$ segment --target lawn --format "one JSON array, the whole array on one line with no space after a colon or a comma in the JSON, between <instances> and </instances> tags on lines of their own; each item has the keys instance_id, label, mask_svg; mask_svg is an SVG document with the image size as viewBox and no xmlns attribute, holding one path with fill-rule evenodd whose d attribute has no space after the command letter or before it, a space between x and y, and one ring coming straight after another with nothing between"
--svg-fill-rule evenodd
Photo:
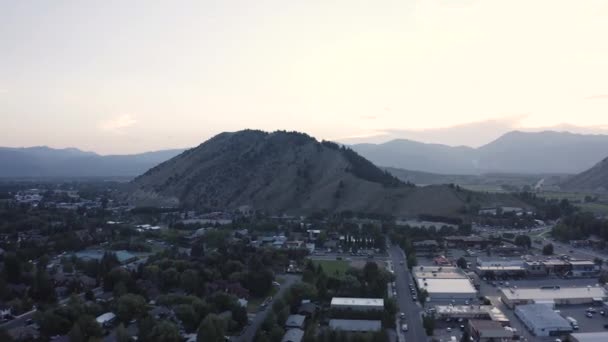
<instances>
[{"instance_id":1,"label":"lawn","mask_svg":"<svg viewBox=\"0 0 608 342\"><path fill-rule=\"evenodd\" d=\"M315 266L320 265L324 271L327 275L336 276L340 277L344 275L349 268L350 267L350 263L346 261L342 260L313 260L313 263Z\"/></svg>"}]
</instances>

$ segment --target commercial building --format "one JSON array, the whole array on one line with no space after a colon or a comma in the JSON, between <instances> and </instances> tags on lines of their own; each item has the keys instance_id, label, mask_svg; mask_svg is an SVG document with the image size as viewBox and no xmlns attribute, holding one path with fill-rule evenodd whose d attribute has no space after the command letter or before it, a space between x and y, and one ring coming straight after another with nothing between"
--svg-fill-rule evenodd
<instances>
[{"instance_id":1,"label":"commercial building","mask_svg":"<svg viewBox=\"0 0 608 342\"><path fill-rule=\"evenodd\" d=\"M496 342L509 341L513 340L515 333L514 329L509 327L505 327L498 322L485 320L470 320L468 323L469 334L472 340L478 342Z\"/></svg>"},{"instance_id":2,"label":"commercial building","mask_svg":"<svg viewBox=\"0 0 608 342\"><path fill-rule=\"evenodd\" d=\"M570 323L547 305L539 304L519 305L515 310L516 315L533 335L541 337L552 336L558 336L573 332L572 331L572 327Z\"/></svg>"},{"instance_id":3,"label":"commercial building","mask_svg":"<svg viewBox=\"0 0 608 342\"><path fill-rule=\"evenodd\" d=\"M479 276L484 277L488 276L492 274L496 276L512 276L525 274L526 270L525 261L520 258L480 258L482 257L476 259L476 266L475 270Z\"/></svg>"},{"instance_id":4,"label":"commercial building","mask_svg":"<svg viewBox=\"0 0 608 342\"><path fill-rule=\"evenodd\" d=\"M441 320L448 319L482 320L487 320L496 322L503 326L506 326L510 324L508 317L498 308L491 305L447 305L445 306L435 306L434 308L436 317Z\"/></svg>"},{"instance_id":5,"label":"commercial building","mask_svg":"<svg viewBox=\"0 0 608 342\"><path fill-rule=\"evenodd\" d=\"M329 322L329 326L331 330L337 330L345 332L361 333L372 332L377 332L381 330L382 326L381 321L377 320L357 320L335 319L331 319Z\"/></svg>"},{"instance_id":6,"label":"commercial building","mask_svg":"<svg viewBox=\"0 0 608 342\"><path fill-rule=\"evenodd\" d=\"M603 302L607 297L606 290L602 287L570 287L548 286L550 287L532 288L505 288L500 290L502 302L510 308L520 305L539 303L557 305L577 305L599 303Z\"/></svg>"},{"instance_id":7,"label":"commercial building","mask_svg":"<svg viewBox=\"0 0 608 342\"><path fill-rule=\"evenodd\" d=\"M437 302L446 301L458 301L460 302L474 299L477 295L477 291L473 285L470 278L460 269L455 267L431 267L425 266L414 269L414 276L417 283L418 289L427 291L429 295L428 300Z\"/></svg>"},{"instance_id":8,"label":"commercial building","mask_svg":"<svg viewBox=\"0 0 608 342\"><path fill-rule=\"evenodd\" d=\"M287 319L285 323L285 327L288 329L292 328L296 328L303 329L305 324L306 316L302 315L290 315Z\"/></svg>"},{"instance_id":9,"label":"commercial building","mask_svg":"<svg viewBox=\"0 0 608 342\"><path fill-rule=\"evenodd\" d=\"M572 333L569 337L570 341L575 342L604 342L608 341L608 332L593 332L589 333Z\"/></svg>"},{"instance_id":10,"label":"commercial building","mask_svg":"<svg viewBox=\"0 0 608 342\"><path fill-rule=\"evenodd\" d=\"M384 300L381 298L353 298L333 297L331 303L331 309L343 310L364 311L380 311L384 310Z\"/></svg>"}]
</instances>

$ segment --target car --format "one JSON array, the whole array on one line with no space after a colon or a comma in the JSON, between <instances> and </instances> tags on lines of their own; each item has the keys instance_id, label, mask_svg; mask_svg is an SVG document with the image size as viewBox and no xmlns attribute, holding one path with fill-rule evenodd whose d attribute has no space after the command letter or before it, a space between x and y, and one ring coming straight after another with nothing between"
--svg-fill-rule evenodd
<instances>
[{"instance_id":1,"label":"car","mask_svg":"<svg viewBox=\"0 0 608 342\"><path fill-rule=\"evenodd\" d=\"M412 296L412 300L415 301L417 301L417 296L413 295L415 296Z\"/></svg>"},{"instance_id":2,"label":"car","mask_svg":"<svg viewBox=\"0 0 608 342\"><path fill-rule=\"evenodd\" d=\"M606 312L602 310L599 312L600 315L605 316L606 314Z\"/></svg>"},{"instance_id":3,"label":"car","mask_svg":"<svg viewBox=\"0 0 608 342\"><path fill-rule=\"evenodd\" d=\"M403 324L402 327L402 331L407 332L408 330L408 326L407 324Z\"/></svg>"},{"instance_id":4,"label":"car","mask_svg":"<svg viewBox=\"0 0 608 342\"><path fill-rule=\"evenodd\" d=\"M593 318L593 314L589 312L587 312L586 315L586 317L591 318Z\"/></svg>"},{"instance_id":5,"label":"car","mask_svg":"<svg viewBox=\"0 0 608 342\"><path fill-rule=\"evenodd\" d=\"M594 308L590 307L586 309L586 312L591 313L595 313L598 311Z\"/></svg>"},{"instance_id":6,"label":"car","mask_svg":"<svg viewBox=\"0 0 608 342\"><path fill-rule=\"evenodd\" d=\"M446 330L447 332L451 332L453 330L451 329L453 328L450 327L446 328Z\"/></svg>"},{"instance_id":7,"label":"car","mask_svg":"<svg viewBox=\"0 0 608 342\"><path fill-rule=\"evenodd\" d=\"M402 261L401 260L400 265L404 265L404 262Z\"/></svg>"},{"instance_id":8,"label":"car","mask_svg":"<svg viewBox=\"0 0 608 342\"><path fill-rule=\"evenodd\" d=\"M281 285L281 284L275 281L273 281L272 284L274 286L280 287Z\"/></svg>"},{"instance_id":9,"label":"car","mask_svg":"<svg viewBox=\"0 0 608 342\"><path fill-rule=\"evenodd\" d=\"M466 305L470 305L470 301L468 300L466 300L464 304Z\"/></svg>"},{"instance_id":10,"label":"car","mask_svg":"<svg viewBox=\"0 0 608 342\"><path fill-rule=\"evenodd\" d=\"M405 313L403 312L402 311L399 315L401 319L404 319L405 317Z\"/></svg>"}]
</instances>

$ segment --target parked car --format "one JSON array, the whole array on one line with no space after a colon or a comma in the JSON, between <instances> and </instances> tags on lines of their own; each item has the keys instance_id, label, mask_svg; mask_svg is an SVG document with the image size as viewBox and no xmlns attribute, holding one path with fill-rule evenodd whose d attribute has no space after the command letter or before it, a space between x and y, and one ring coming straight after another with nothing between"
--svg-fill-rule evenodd
<instances>
[{"instance_id":1,"label":"parked car","mask_svg":"<svg viewBox=\"0 0 608 342\"><path fill-rule=\"evenodd\" d=\"M402 331L407 332L408 330L408 326L407 324L403 324L402 327Z\"/></svg>"},{"instance_id":2,"label":"parked car","mask_svg":"<svg viewBox=\"0 0 608 342\"><path fill-rule=\"evenodd\" d=\"M586 315L586 317L591 318L593 318L593 314L591 312L587 312Z\"/></svg>"}]
</instances>

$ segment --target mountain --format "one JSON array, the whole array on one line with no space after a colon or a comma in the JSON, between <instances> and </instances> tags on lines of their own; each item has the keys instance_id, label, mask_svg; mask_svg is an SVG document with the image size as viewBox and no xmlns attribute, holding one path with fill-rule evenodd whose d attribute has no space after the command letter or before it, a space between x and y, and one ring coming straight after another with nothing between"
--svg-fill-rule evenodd
<instances>
[{"instance_id":1,"label":"mountain","mask_svg":"<svg viewBox=\"0 0 608 342\"><path fill-rule=\"evenodd\" d=\"M505 134L492 142L478 148L460 147L415 142L407 140L395 140L382 144L354 144L352 148L366 158L378 165L403 169L441 174L454 174L458 175L490 173L537 174L576 174L591 167L604 157L608 148L608 135L589 135L550 131L540 132L523 132L516 131Z\"/></svg>"},{"instance_id":2,"label":"mountain","mask_svg":"<svg viewBox=\"0 0 608 342\"><path fill-rule=\"evenodd\" d=\"M583 172L568 179L561 185L563 189L575 190L598 191L604 192L608 190L608 157L588 170Z\"/></svg>"},{"instance_id":3,"label":"mountain","mask_svg":"<svg viewBox=\"0 0 608 342\"><path fill-rule=\"evenodd\" d=\"M400 181L349 149L330 142L320 142L302 133L277 131L273 133L247 130L231 133L222 133L137 177L129 184L130 198L136 205L177 206L210 210L235 209L244 206L273 213L299 214L325 210L331 212L350 211L409 216L421 214L456 215L468 204L478 203L484 205L498 203L520 205L510 196L490 197L447 186L416 187Z\"/></svg>"},{"instance_id":4,"label":"mountain","mask_svg":"<svg viewBox=\"0 0 608 342\"><path fill-rule=\"evenodd\" d=\"M39 177L43 178L54 177L133 177L141 174L152 167L177 155L184 150L168 150L129 155L112 155L102 156L92 152L85 152L74 148L60 149L55 149L44 147L12 148L0 147L0 177L9 178L18 178Z\"/></svg>"}]
</instances>

